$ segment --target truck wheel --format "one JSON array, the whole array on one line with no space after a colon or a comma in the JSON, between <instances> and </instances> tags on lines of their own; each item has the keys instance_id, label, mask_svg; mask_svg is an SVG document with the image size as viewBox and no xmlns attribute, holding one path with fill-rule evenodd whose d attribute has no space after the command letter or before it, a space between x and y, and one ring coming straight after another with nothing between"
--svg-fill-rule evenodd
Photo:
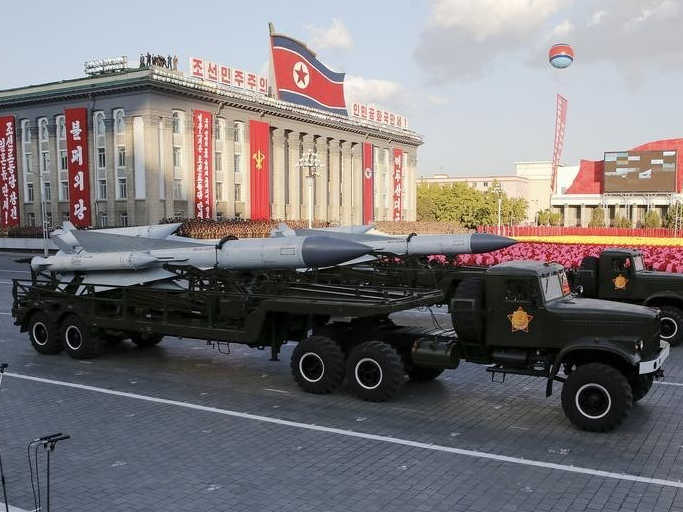
<instances>
[{"instance_id":1,"label":"truck wheel","mask_svg":"<svg viewBox=\"0 0 683 512\"><path fill-rule=\"evenodd\" d=\"M604 432L612 430L622 423L629 413L633 402L631 387L627 379L622 373L612 366L600 363L589 363L579 367L568 376L562 390L561 397L562 406L566 416L579 429L598 432Z\"/></svg>"},{"instance_id":2,"label":"truck wheel","mask_svg":"<svg viewBox=\"0 0 683 512\"><path fill-rule=\"evenodd\" d=\"M348 358L346 366L346 372L353 390L362 399L373 402L380 402L389 400L394 397L404 381L404 365L399 355L394 348L384 342L376 341L368 341L359 345L352 350Z\"/></svg>"},{"instance_id":3,"label":"truck wheel","mask_svg":"<svg viewBox=\"0 0 683 512\"><path fill-rule=\"evenodd\" d=\"M330 394L340 386L344 378L344 354L340 346L330 338L323 336L311 336L299 342L293 351L291 359L291 370L296 382L304 391L317 394Z\"/></svg>"},{"instance_id":4,"label":"truck wheel","mask_svg":"<svg viewBox=\"0 0 683 512\"><path fill-rule=\"evenodd\" d=\"M664 306L660 308L660 320L661 338L666 341L672 346L678 346L683 340L683 312L678 308L670 306Z\"/></svg>"},{"instance_id":5,"label":"truck wheel","mask_svg":"<svg viewBox=\"0 0 683 512\"><path fill-rule=\"evenodd\" d=\"M77 359L86 359L95 357L101 354L105 347L105 340L99 336L92 333L90 327L79 317L75 315L69 315L63 321L60 328L60 338L64 349L70 357Z\"/></svg>"},{"instance_id":6,"label":"truck wheel","mask_svg":"<svg viewBox=\"0 0 683 512\"><path fill-rule=\"evenodd\" d=\"M31 344L38 353L47 355L60 353L63 349L62 345L59 339L59 333L57 329L44 312L39 311L31 315L28 324L28 330Z\"/></svg>"},{"instance_id":7,"label":"truck wheel","mask_svg":"<svg viewBox=\"0 0 683 512\"><path fill-rule=\"evenodd\" d=\"M418 366L413 366L408 372L408 378L413 381L420 382L426 382L434 380L440 376L444 372L444 368L438 368Z\"/></svg>"},{"instance_id":8,"label":"truck wheel","mask_svg":"<svg viewBox=\"0 0 683 512\"><path fill-rule=\"evenodd\" d=\"M633 402L636 402L645 397L650 390L653 384L654 380L654 376L651 374L644 375L639 375L634 378L630 381L631 391L632 389Z\"/></svg>"},{"instance_id":9,"label":"truck wheel","mask_svg":"<svg viewBox=\"0 0 683 512\"><path fill-rule=\"evenodd\" d=\"M163 337L162 335L147 333L132 333L130 336L131 341L139 347L142 348L146 348L154 346L158 344L162 341Z\"/></svg>"}]
</instances>

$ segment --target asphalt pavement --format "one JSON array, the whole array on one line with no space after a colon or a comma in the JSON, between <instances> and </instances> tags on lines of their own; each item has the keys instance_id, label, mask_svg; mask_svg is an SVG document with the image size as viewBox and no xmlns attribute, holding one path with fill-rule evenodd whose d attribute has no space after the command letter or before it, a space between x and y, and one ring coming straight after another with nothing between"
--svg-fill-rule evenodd
<instances>
[{"instance_id":1,"label":"asphalt pavement","mask_svg":"<svg viewBox=\"0 0 683 512\"><path fill-rule=\"evenodd\" d=\"M142 350L125 341L95 360L77 361L65 355L43 356L32 350L26 333L19 333L10 315L12 279L29 277L25 265L12 261L22 255L0 253L0 362L10 363L0 392L0 444L10 503L18 512L35 510L26 450L29 440L55 432L70 433L71 439L59 443L51 456L51 509L55 511L404 511L567 511L594 510L683 511L683 347L674 349L665 367L665 382L656 384L618 430L604 434L576 431L561 411L558 385L553 396L545 398L545 381L510 375L504 384L493 382L482 366L466 363L429 383L407 383L394 401L378 404L357 400L345 385L332 395L306 395L294 382L288 368L292 345L285 345L280 362L269 362L269 353L232 344L230 356L221 354L202 341L167 338L157 347ZM395 321L408 325L450 325L445 309L416 310L396 315ZM39 448L42 508L46 510L45 453Z\"/></svg>"}]
</instances>

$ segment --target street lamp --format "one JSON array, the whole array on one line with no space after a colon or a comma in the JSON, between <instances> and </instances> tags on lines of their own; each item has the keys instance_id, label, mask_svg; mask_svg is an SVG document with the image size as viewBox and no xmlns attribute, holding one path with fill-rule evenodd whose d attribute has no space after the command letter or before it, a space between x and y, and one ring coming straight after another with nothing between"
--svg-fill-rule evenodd
<instances>
[{"instance_id":1,"label":"street lamp","mask_svg":"<svg viewBox=\"0 0 683 512\"><path fill-rule=\"evenodd\" d=\"M308 227L313 228L313 200L314 182L316 177L320 175L316 170L323 165L321 163L316 153L315 153L309 148L307 152L299 159L298 166L301 168L307 168L309 172L304 176L307 180L308 192Z\"/></svg>"},{"instance_id":2,"label":"street lamp","mask_svg":"<svg viewBox=\"0 0 683 512\"><path fill-rule=\"evenodd\" d=\"M500 183L496 181L491 187L491 192L497 195L498 209L498 218L497 233L500 237L501 233L501 218L502 196L503 192L502 187Z\"/></svg>"}]
</instances>

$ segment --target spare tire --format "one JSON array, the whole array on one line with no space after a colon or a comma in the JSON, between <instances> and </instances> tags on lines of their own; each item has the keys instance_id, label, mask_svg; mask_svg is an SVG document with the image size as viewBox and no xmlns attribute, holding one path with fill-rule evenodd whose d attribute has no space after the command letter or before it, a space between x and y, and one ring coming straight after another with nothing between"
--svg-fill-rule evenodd
<instances>
[{"instance_id":1,"label":"spare tire","mask_svg":"<svg viewBox=\"0 0 683 512\"><path fill-rule=\"evenodd\" d=\"M583 258L579 267L575 282L575 286L582 286L583 290L583 296L586 297L593 298L597 296L598 271L599 258L592 256L588 256Z\"/></svg>"},{"instance_id":2,"label":"spare tire","mask_svg":"<svg viewBox=\"0 0 683 512\"><path fill-rule=\"evenodd\" d=\"M454 329L460 340L478 342L483 341L483 314L482 314L484 291L484 281L482 277L474 277L462 280L456 290L451 301L451 314Z\"/></svg>"}]
</instances>

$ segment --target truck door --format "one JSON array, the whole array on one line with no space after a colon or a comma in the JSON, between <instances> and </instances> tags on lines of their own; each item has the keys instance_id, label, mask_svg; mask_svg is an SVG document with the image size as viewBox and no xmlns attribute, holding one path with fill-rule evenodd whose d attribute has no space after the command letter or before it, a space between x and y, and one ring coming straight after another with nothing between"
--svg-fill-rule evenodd
<instances>
[{"instance_id":1,"label":"truck door","mask_svg":"<svg viewBox=\"0 0 683 512\"><path fill-rule=\"evenodd\" d=\"M634 279L633 265L630 257L626 256L614 256L602 266L600 273L599 298L610 299L628 299L632 298L632 292L635 284Z\"/></svg>"},{"instance_id":2,"label":"truck door","mask_svg":"<svg viewBox=\"0 0 683 512\"><path fill-rule=\"evenodd\" d=\"M496 287L494 292L498 295L492 298L487 292L487 344L492 345L515 347L532 347L542 345L545 311L543 300L538 288L538 280L530 277L500 277L500 286Z\"/></svg>"}]
</instances>

